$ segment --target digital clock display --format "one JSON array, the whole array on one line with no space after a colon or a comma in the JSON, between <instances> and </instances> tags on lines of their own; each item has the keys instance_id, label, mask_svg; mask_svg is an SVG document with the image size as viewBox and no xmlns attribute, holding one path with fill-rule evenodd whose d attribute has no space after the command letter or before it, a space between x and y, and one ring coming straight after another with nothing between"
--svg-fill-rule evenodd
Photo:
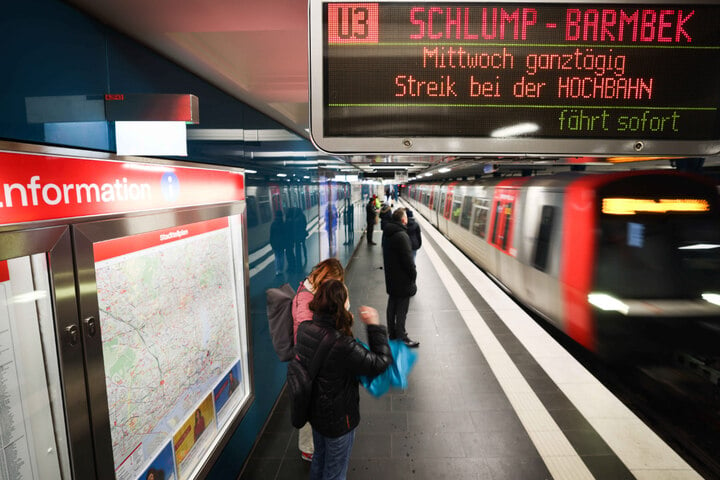
<instances>
[{"instance_id":1,"label":"digital clock display","mask_svg":"<svg viewBox=\"0 0 720 480\"><path fill-rule=\"evenodd\" d=\"M318 146L329 151L438 153L573 154L629 154L702 155L720 152L720 5L708 4L656 3L574 3L402 2L343 3L312 1L311 6L311 134Z\"/></svg>"}]
</instances>

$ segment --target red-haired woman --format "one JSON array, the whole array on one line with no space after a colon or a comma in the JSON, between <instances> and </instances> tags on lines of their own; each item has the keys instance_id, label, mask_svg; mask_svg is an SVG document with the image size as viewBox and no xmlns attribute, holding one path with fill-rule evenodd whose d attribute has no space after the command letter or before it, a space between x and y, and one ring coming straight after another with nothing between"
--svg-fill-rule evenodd
<instances>
[{"instance_id":1,"label":"red-haired woman","mask_svg":"<svg viewBox=\"0 0 720 480\"><path fill-rule=\"evenodd\" d=\"M344 269L341 262L336 258L331 257L322 261L313 267L312 271L308 276L300 285L292 304L292 310L294 333L294 338L297 339L297 335L298 327L302 322L312 320L313 314L309 307L310 302L314 299L314 293L319 285L327 279L333 279L344 282ZM308 461L312 461L314 450L313 438L311 425L308 422L305 426L299 429L298 440L298 447L301 453L301 459Z\"/></svg>"}]
</instances>

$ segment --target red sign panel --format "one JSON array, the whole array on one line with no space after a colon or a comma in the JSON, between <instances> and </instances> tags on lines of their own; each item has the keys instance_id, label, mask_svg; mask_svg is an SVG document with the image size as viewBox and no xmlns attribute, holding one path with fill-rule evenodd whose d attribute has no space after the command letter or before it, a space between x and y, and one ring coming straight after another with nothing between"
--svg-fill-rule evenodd
<instances>
[{"instance_id":1,"label":"red sign panel","mask_svg":"<svg viewBox=\"0 0 720 480\"><path fill-rule=\"evenodd\" d=\"M82 217L154 210L186 206L214 204L244 200L244 177L240 172L128 162L59 157L1 152L0 157L0 225L65 218Z\"/></svg>"},{"instance_id":2,"label":"red sign panel","mask_svg":"<svg viewBox=\"0 0 720 480\"><path fill-rule=\"evenodd\" d=\"M0 260L0 282L4 282L9 281L10 277L9 276L9 272L7 262L6 260L2 260L1 262Z\"/></svg>"},{"instance_id":3,"label":"red sign panel","mask_svg":"<svg viewBox=\"0 0 720 480\"><path fill-rule=\"evenodd\" d=\"M93 247L94 259L96 263L101 261L157 246L188 238L194 236L229 227L228 217L222 217L216 219L174 227L167 229L149 232L95 243Z\"/></svg>"},{"instance_id":4,"label":"red sign panel","mask_svg":"<svg viewBox=\"0 0 720 480\"><path fill-rule=\"evenodd\" d=\"M328 5L328 43L378 43L378 3L334 3Z\"/></svg>"}]
</instances>

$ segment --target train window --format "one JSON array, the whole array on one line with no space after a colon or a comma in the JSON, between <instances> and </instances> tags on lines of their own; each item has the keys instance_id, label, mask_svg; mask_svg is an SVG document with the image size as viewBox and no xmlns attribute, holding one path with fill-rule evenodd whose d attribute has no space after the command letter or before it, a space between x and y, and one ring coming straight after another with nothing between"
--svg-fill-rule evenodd
<instances>
[{"instance_id":1,"label":"train window","mask_svg":"<svg viewBox=\"0 0 720 480\"><path fill-rule=\"evenodd\" d=\"M497 245L499 243L500 233L499 225L503 207L502 202L497 202L495 208L492 230L492 243Z\"/></svg>"},{"instance_id":2,"label":"train window","mask_svg":"<svg viewBox=\"0 0 720 480\"><path fill-rule=\"evenodd\" d=\"M538 227L538 232L533 259L533 265L537 270L546 271L553 222L555 209L553 206L545 205L542 209L540 223Z\"/></svg>"},{"instance_id":3,"label":"train window","mask_svg":"<svg viewBox=\"0 0 720 480\"><path fill-rule=\"evenodd\" d=\"M472 233L481 238L485 238L485 232L487 224L488 213L489 213L488 202L489 201L485 200L476 201L477 202L473 207Z\"/></svg>"},{"instance_id":4,"label":"train window","mask_svg":"<svg viewBox=\"0 0 720 480\"><path fill-rule=\"evenodd\" d=\"M272 219L272 210L270 204L270 199L268 189L260 187L262 188L258 188L257 203L257 209L259 216L259 221L263 224L267 224L271 223Z\"/></svg>"},{"instance_id":5,"label":"train window","mask_svg":"<svg viewBox=\"0 0 720 480\"><path fill-rule=\"evenodd\" d=\"M250 228L257 226L259 224L258 213L258 207L257 202L255 196L248 196L246 200L247 205L246 209L247 213L247 227Z\"/></svg>"},{"instance_id":6,"label":"train window","mask_svg":"<svg viewBox=\"0 0 720 480\"><path fill-rule=\"evenodd\" d=\"M469 229L472 211L472 196L466 195L463 200L462 212L461 213L460 224L464 229Z\"/></svg>"},{"instance_id":7,"label":"train window","mask_svg":"<svg viewBox=\"0 0 720 480\"><path fill-rule=\"evenodd\" d=\"M439 212L442 208L444 214L446 218L449 216L444 210L445 210L446 200L446 195L445 193L441 193L440 197L440 201L438 207Z\"/></svg>"},{"instance_id":8,"label":"train window","mask_svg":"<svg viewBox=\"0 0 720 480\"><path fill-rule=\"evenodd\" d=\"M600 222L601 234L598 244L597 268L595 281L597 289L620 295L625 298L697 298L702 292L715 291L720 288L720 278L717 273L720 262L720 251L716 248L699 248L699 246L720 244L720 232L716 218L683 214L657 215L641 215L635 215L632 219L603 217Z\"/></svg>"},{"instance_id":9,"label":"train window","mask_svg":"<svg viewBox=\"0 0 720 480\"><path fill-rule=\"evenodd\" d=\"M502 249L507 250L510 233L510 229L512 217L512 205L509 201L505 206L504 213L504 223L502 243Z\"/></svg>"},{"instance_id":10,"label":"train window","mask_svg":"<svg viewBox=\"0 0 720 480\"><path fill-rule=\"evenodd\" d=\"M459 223L460 216L462 208L462 202L461 204L462 196L458 199L456 195L453 201L452 206L451 219L453 223Z\"/></svg>"}]
</instances>

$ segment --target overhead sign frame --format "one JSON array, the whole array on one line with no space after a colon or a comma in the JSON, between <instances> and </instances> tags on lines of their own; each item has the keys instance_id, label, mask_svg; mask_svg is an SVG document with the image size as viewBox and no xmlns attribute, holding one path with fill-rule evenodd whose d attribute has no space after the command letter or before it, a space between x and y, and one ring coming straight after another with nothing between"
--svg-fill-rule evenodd
<instances>
[{"instance_id":1,"label":"overhead sign frame","mask_svg":"<svg viewBox=\"0 0 720 480\"><path fill-rule=\"evenodd\" d=\"M708 156L720 153L720 36L720 0L704 0L689 5L676 1L637 1L632 3L585 1L523 2L501 1L430 2L406 1L341 2L332 0L310 0L309 7L310 136L317 147L329 153L452 154L527 156L610 156L625 155ZM620 41L620 15L624 22Z\"/></svg>"}]
</instances>

